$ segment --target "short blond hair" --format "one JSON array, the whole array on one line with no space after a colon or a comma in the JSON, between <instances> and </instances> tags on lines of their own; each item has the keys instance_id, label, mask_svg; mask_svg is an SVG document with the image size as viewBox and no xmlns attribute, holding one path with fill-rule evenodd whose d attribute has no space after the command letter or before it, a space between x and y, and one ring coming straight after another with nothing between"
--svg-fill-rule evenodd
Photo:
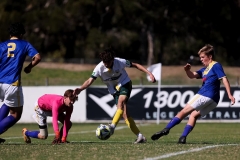
<instances>
[{"instance_id":1,"label":"short blond hair","mask_svg":"<svg viewBox=\"0 0 240 160\"><path fill-rule=\"evenodd\" d=\"M212 45L208 44L207 44L199 50L198 55L199 55L204 52L204 54L208 56L212 55L212 57L213 59L215 54L214 47Z\"/></svg>"}]
</instances>

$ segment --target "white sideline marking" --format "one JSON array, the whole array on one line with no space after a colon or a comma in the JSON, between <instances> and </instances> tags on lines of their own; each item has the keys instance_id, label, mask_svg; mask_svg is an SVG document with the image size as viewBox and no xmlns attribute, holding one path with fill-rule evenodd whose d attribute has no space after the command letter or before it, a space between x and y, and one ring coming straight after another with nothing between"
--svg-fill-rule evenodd
<instances>
[{"instance_id":1,"label":"white sideline marking","mask_svg":"<svg viewBox=\"0 0 240 160\"><path fill-rule=\"evenodd\" d=\"M205 147L192 149L184 151L176 152L171 153L156 157L145 158L144 160L157 160L167 158L178 155L183 154L194 152L196 152L206 149L218 147L224 146L237 145L239 144L227 144L225 145L217 145L207 146Z\"/></svg>"},{"instance_id":2,"label":"white sideline marking","mask_svg":"<svg viewBox=\"0 0 240 160\"><path fill-rule=\"evenodd\" d=\"M96 130L88 130L90 131L86 131L74 132L70 132L67 134L80 134L91 133L95 133ZM120 130L126 128L128 128L128 126L118 126L120 127L116 127L115 130ZM20 137L14 137L2 138L5 139L17 139L22 138L22 136ZM151 124L142 124L140 125L136 125L139 126L146 126ZM48 136L55 136L55 134L48 134Z\"/></svg>"}]
</instances>

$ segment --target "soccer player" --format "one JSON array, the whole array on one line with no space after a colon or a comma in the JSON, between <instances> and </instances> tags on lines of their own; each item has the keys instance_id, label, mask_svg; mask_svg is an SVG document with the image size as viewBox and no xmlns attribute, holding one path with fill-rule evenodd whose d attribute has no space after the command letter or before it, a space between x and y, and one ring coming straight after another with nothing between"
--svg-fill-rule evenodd
<instances>
[{"instance_id":1,"label":"soccer player","mask_svg":"<svg viewBox=\"0 0 240 160\"><path fill-rule=\"evenodd\" d=\"M34 47L28 42L22 39L25 33L25 29L22 23L15 23L11 24L9 28L10 40L0 43L0 100L4 102L0 109L0 134L5 132L17 122L18 122L21 117L23 109L24 100L21 83L21 73L26 56L33 58L29 65L24 68L24 72L27 74L31 72L32 68L38 64L41 59L40 55ZM4 143L6 140L0 138L0 143Z\"/></svg>"},{"instance_id":2,"label":"soccer player","mask_svg":"<svg viewBox=\"0 0 240 160\"><path fill-rule=\"evenodd\" d=\"M152 135L151 139L156 140L163 136L168 134L171 128L180 123L184 118L190 114L188 122L184 129L182 134L179 139L178 143L182 144L186 144L186 138L193 129L195 125L198 118L207 114L215 108L216 108L219 101L220 95L220 88L221 80L224 85L226 89L227 93L232 105L235 103L235 99L232 95L230 91L230 85L228 80L225 74L221 64L213 60L214 58L214 47L208 44L199 50L198 54L202 63L205 66L199 70L195 72L191 71L191 65L187 63L184 67L184 69L188 77L192 79L195 78L202 79L202 86L196 95L191 98L186 105L167 125L164 129Z\"/></svg>"},{"instance_id":3,"label":"soccer player","mask_svg":"<svg viewBox=\"0 0 240 160\"><path fill-rule=\"evenodd\" d=\"M152 82L155 83L156 81L154 75L146 69L141 65L137 63L133 63L125 59L115 57L114 51L110 48L108 48L99 54L100 57L102 61L96 66L90 78L84 82L82 86L80 88L76 88L74 94L77 95L83 90L87 88L95 81L97 77L100 77L103 82L107 85L109 93L112 95L114 99L117 106L117 110L110 125L111 135L114 133L114 130L118 123L121 117L123 117L126 123L131 130L137 137L135 143L142 143L146 142L146 139L139 130L135 123L133 119L130 115L127 110L127 103L131 93L132 87L132 83L125 69L125 67L134 67L143 72L144 72L149 75Z\"/></svg>"},{"instance_id":4,"label":"soccer player","mask_svg":"<svg viewBox=\"0 0 240 160\"><path fill-rule=\"evenodd\" d=\"M30 131L25 128L24 127L22 131L24 140L27 143L31 143L31 141L30 137L44 140L47 139L48 135L47 120L47 116L52 116L52 121L53 129L55 133L55 137L52 143L52 144L65 143L67 142L67 138L68 132L72 125L71 121L70 120L73 109L73 105L76 100L78 100L78 97L73 95L74 90L69 89L65 91L64 96L52 94L45 94L39 98L37 102L35 104L35 112L36 112L33 116L33 117L38 124L39 126L39 131ZM60 121L63 125L59 131L58 121Z\"/></svg>"}]
</instances>

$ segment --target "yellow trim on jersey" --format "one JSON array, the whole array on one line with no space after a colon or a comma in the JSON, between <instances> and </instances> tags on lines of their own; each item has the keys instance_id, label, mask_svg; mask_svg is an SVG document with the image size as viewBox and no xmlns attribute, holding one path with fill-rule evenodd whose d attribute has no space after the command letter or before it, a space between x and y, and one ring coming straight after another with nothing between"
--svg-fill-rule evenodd
<instances>
[{"instance_id":1,"label":"yellow trim on jersey","mask_svg":"<svg viewBox=\"0 0 240 160\"><path fill-rule=\"evenodd\" d=\"M208 73L213 66L213 65L217 63L216 61L212 61L204 71L203 74L204 75L208 74Z\"/></svg>"},{"instance_id":2,"label":"yellow trim on jersey","mask_svg":"<svg viewBox=\"0 0 240 160\"><path fill-rule=\"evenodd\" d=\"M14 86L20 86L21 85L20 81L16 80L18 81L16 81L10 85Z\"/></svg>"}]
</instances>

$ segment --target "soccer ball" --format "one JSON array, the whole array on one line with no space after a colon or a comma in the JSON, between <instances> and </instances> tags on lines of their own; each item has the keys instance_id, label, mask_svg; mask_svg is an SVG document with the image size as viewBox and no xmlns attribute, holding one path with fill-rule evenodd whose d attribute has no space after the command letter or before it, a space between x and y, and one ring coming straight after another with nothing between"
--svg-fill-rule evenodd
<instances>
[{"instance_id":1,"label":"soccer ball","mask_svg":"<svg viewBox=\"0 0 240 160\"><path fill-rule=\"evenodd\" d=\"M110 135L110 130L109 126L102 124L101 124L97 127L96 132L96 137L100 139L101 140L108 140L106 139L110 138L111 134Z\"/></svg>"}]
</instances>

